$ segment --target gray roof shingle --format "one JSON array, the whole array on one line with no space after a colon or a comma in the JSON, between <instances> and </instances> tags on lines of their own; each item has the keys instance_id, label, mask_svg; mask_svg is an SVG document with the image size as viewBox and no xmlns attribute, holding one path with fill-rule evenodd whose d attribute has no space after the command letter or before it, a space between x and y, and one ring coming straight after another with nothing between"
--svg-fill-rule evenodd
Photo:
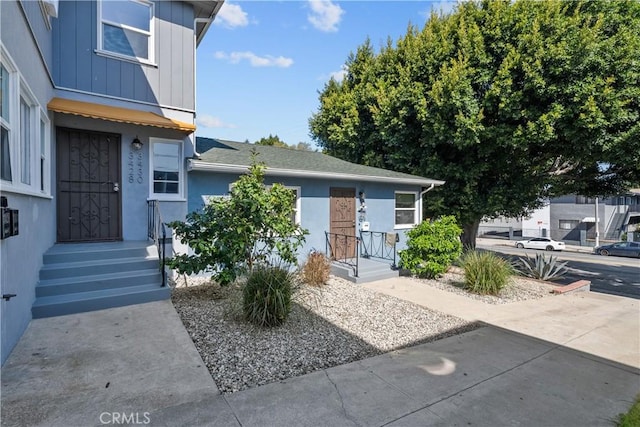
<instances>
[{"instance_id":1,"label":"gray roof shingle","mask_svg":"<svg viewBox=\"0 0 640 427\"><path fill-rule=\"evenodd\" d=\"M374 181L392 182L425 185L443 185L443 181L361 165L345 161L319 152L269 146L207 138L196 137L196 151L201 154L199 158L190 160L190 170L195 170L225 172L236 172L246 169L251 163L251 153L253 149L258 153L257 160L264 163L267 167L266 174L279 176L304 176L329 179L336 178L349 178Z\"/></svg>"}]
</instances>

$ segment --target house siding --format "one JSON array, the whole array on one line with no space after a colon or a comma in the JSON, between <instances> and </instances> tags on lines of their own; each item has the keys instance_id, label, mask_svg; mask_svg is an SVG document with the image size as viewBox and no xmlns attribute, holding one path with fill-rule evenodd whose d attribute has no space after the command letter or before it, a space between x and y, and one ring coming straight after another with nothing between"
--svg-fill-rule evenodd
<instances>
[{"instance_id":1,"label":"house siding","mask_svg":"<svg viewBox=\"0 0 640 427\"><path fill-rule=\"evenodd\" d=\"M1 186L0 193L7 198L8 206L19 211L19 235L0 240L0 264L1 294L16 294L8 301L0 300L1 346L1 363L5 361L25 330L31 318L31 307L35 297L35 287L38 281L39 270L42 265L42 255L55 241L55 202L50 198L42 197L7 191L7 187ZM23 80L35 97L40 106L46 111L46 105L53 92L51 82L40 53L46 58L51 55L51 44L46 40L50 37L38 2L13 2L1 1L0 6L0 40L15 64ZM50 159L55 156L55 148L51 147ZM52 182L55 171L51 168Z\"/></svg>"},{"instance_id":2,"label":"house siding","mask_svg":"<svg viewBox=\"0 0 640 427\"><path fill-rule=\"evenodd\" d=\"M2 294L17 294L10 301L0 300L1 347L0 362L4 363L29 323L44 253L56 243L57 214L56 207L56 128L60 127L95 132L115 133L121 136L120 180L122 239L127 240L147 240L147 200L150 194L150 168L151 138L156 138L182 141L183 157L193 156L194 135L167 129L112 122L47 111L47 105L52 98L57 97L118 107L150 111L182 122L193 123L195 103L194 53L195 47L193 7L190 3L162 1L155 2L156 34L156 66L144 65L97 55L97 1L60 1L57 18L52 18L50 27L38 1L0 1L0 33L2 44L19 74L50 123L48 163L49 162L50 194L41 196L22 193L5 185L0 186L0 193L7 198L9 208L20 210L19 235L0 240ZM164 222L183 219L187 211L186 198L160 202ZM134 153L130 144L135 137L143 143L143 149ZM188 196L185 170L182 182L184 197Z\"/></svg>"},{"instance_id":3,"label":"house siding","mask_svg":"<svg viewBox=\"0 0 640 427\"><path fill-rule=\"evenodd\" d=\"M53 41L53 78L58 87L190 111L195 110L195 63L194 14L192 6L184 2L162 1L154 1L155 21L155 65L136 63L97 54L98 40L97 1L61 1L59 7L59 18L54 20L52 25Z\"/></svg>"},{"instance_id":4,"label":"house siding","mask_svg":"<svg viewBox=\"0 0 640 427\"><path fill-rule=\"evenodd\" d=\"M305 243L299 252L299 261L304 260L309 252L313 250L325 251L325 231L329 231L330 223L330 187L351 188L356 189L356 198L360 191L365 192L366 198L365 203L367 207L362 219L360 213L356 212L356 233L363 221L369 222L371 231L393 232L398 233L400 240L397 246L398 250L404 249L406 245L406 229L394 229L395 213L395 191L420 192L421 188L417 186L342 180L321 180L315 179L265 176L265 184L269 185L277 182L286 186L301 187L301 226L310 231ZM204 205L203 196L222 196L228 194L230 184L238 180L239 174L211 173L199 171L193 171L189 173L188 183L189 191L188 208L189 212L201 210ZM361 206L357 200L356 206Z\"/></svg>"}]
</instances>

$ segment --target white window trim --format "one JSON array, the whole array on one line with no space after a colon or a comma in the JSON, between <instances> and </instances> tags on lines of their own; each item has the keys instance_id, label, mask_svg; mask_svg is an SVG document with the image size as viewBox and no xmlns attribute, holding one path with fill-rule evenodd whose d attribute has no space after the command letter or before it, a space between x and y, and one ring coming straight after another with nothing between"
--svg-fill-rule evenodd
<instances>
[{"instance_id":1,"label":"white window trim","mask_svg":"<svg viewBox=\"0 0 640 427\"><path fill-rule=\"evenodd\" d=\"M170 201L185 201L184 196L185 192L184 190L185 186L184 159L183 155L184 151L184 141L170 139L149 137L150 144L149 151L149 200ZM163 193L154 193L154 152L153 147L155 143L175 144L179 146L178 163L179 180L178 187L179 190L177 194Z\"/></svg>"},{"instance_id":2,"label":"white window trim","mask_svg":"<svg viewBox=\"0 0 640 427\"><path fill-rule=\"evenodd\" d=\"M419 222L418 217L420 213L420 200L419 192L415 191L394 191L393 208L393 215L394 229L409 229L415 227ZM396 224L395 214L397 210L414 210L414 220L412 224ZM410 194L414 195L414 206L412 209L408 208L396 208L395 204L396 202L396 196L399 194Z\"/></svg>"},{"instance_id":3,"label":"white window trim","mask_svg":"<svg viewBox=\"0 0 640 427\"><path fill-rule=\"evenodd\" d=\"M40 192L44 194L49 195L51 191L51 128L50 121L45 110L40 109L40 119L39 124L44 124L44 134L43 136L39 125L39 137L40 143L39 150L40 156L37 156L38 170L42 175L39 175L39 183L44 183L44 189L40 188ZM40 163L41 159L44 159L44 166L41 172Z\"/></svg>"},{"instance_id":4,"label":"white window trim","mask_svg":"<svg viewBox=\"0 0 640 427\"><path fill-rule=\"evenodd\" d=\"M282 184L286 189L295 190L296 194L295 209L296 210L295 215L295 224L300 225L301 225L301 187L299 186L290 186ZM272 187L272 185L271 185L267 187Z\"/></svg>"},{"instance_id":5,"label":"white window trim","mask_svg":"<svg viewBox=\"0 0 640 427\"><path fill-rule=\"evenodd\" d=\"M130 1L148 6L151 14L149 32L133 27L119 23L105 20L102 19L102 6L103 0L97 0L97 47L95 51L98 55L131 62L145 64L153 66L157 66L155 59L156 44L155 39L156 34L155 27L156 18L155 11L155 4L146 0L128 0ZM149 36L148 46L149 58L144 58L126 55L119 53L110 51L103 48L103 23L104 23Z\"/></svg>"},{"instance_id":6,"label":"white window trim","mask_svg":"<svg viewBox=\"0 0 640 427\"><path fill-rule=\"evenodd\" d=\"M49 123L46 111L39 104L35 96L2 43L0 45L0 61L9 73L9 123L0 118L3 124L9 131L10 163L11 163L12 181L0 180L2 192L6 192L47 198L51 199L50 177L48 171L45 180L47 184L45 192L41 191L40 159L41 159L40 123L43 118ZM30 184L22 184L22 161L21 144L20 106L21 99L25 100L30 108L30 156L29 160L30 170ZM51 165L50 151L48 151L44 170L50 171ZM47 126L47 136L46 147L50 146L48 135L48 124Z\"/></svg>"}]
</instances>

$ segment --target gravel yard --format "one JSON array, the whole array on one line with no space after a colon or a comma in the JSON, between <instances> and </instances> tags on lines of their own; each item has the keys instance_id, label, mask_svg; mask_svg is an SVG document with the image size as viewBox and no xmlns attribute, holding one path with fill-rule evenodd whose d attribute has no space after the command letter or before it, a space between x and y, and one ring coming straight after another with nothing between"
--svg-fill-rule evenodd
<instances>
[{"instance_id":1,"label":"gravel yard","mask_svg":"<svg viewBox=\"0 0 640 427\"><path fill-rule=\"evenodd\" d=\"M202 278L179 279L172 297L173 303L215 382L223 393L230 393L362 359L400 348L439 339L474 329L477 325L392 297L380 294L333 276L326 286L319 288L303 286L297 296L290 315L284 325L271 329L256 327L238 318L240 294L230 288L222 288ZM459 269L454 268L437 280L411 278L419 286L431 286L491 304L501 304L550 296L554 285L532 279L514 277L511 285L504 289L499 296L485 296L472 294L462 289L463 277Z\"/></svg>"},{"instance_id":2,"label":"gravel yard","mask_svg":"<svg viewBox=\"0 0 640 427\"><path fill-rule=\"evenodd\" d=\"M189 279L190 285L198 285L174 289L172 300L185 326L219 389L224 393L230 393L362 359L402 347L435 340L477 328L474 324L391 297L382 295L332 276L329 283L321 288L302 287L285 325L271 329L255 327L241 320L236 320L229 309L232 292L200 279Z\"/></svg>"},{"instance_id":3,"label":"gravel yard","mask_svg":"<svg viewBox=\"0 0 640 427\"><path fill-rule=\"evenodd\" d=\"M471 293L463 289L464 277L461 270L457 268L452 268L445 274L437 280L411 278L416 282L421 285L431 286L446 291L451 292L490 304L502 304L533 299L537 299L550 296L555 286L550 283L528 278L517 276L513 276L511 285L503 289L500 294L496 296L490 295L480 295Z\"/></svg>"}]
</instances>

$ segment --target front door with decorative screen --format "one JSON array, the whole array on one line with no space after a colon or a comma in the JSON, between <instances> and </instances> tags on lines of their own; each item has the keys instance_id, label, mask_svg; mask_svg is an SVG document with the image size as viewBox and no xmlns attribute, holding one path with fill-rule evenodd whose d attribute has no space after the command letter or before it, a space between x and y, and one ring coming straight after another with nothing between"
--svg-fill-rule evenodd
<instances>
[{"instance_id":1,"label":"front door with decorative screen","mask_svg":"<svg viewBox=\"0 0 640 427\"><path fill-rule=\"evenodd\" d=\"M122 240L121 216L121 196L120 190L121 180L120 135L62 128L57 128L57 242L103 241Z\"/></svg>"},{"instance_id":2,"label":"front door with decorative screen","mask_svg":"<svg viewBox=\"0 0 640 427\"><path fill-rule=\"evenodd\" d=\"M332 188L330 190L330 227L331 259L338 259L355 258L356 248L356 213L355 188Z\"/></svg>"}]
</instances>

